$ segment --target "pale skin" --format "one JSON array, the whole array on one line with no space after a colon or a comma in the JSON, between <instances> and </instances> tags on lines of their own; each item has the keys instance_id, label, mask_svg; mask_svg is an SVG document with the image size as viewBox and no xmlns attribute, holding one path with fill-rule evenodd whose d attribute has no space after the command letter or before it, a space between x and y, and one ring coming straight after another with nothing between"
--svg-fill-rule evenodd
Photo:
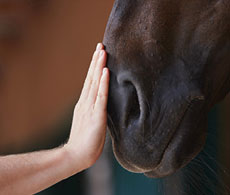
<instances>
[{"instance_id":1,"label":"pale skin","mask_svg":"<svg viewBox=\"0 0 230 195\"><path fill-rule=\"evenodd\" d=\"M99 157L103 149L105 139L107 120L107 110L106 112L107 103L109 80L109 70L105 67L106 63L106 52L105 52L102 44L98 44L92 59L80 98L76 106L75 106L72 126L69 140L66 144L55 149L30 153L15 155L4 156L0 157L0 194L3 195L28 195L36 193L43 190L56 183L92 166Z\"/></svg>"}]
</instances>

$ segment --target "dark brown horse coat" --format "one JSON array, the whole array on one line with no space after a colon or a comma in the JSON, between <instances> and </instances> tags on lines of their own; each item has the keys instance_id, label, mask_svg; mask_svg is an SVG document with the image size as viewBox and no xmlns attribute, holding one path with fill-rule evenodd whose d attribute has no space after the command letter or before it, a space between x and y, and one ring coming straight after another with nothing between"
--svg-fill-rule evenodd
<instances>
[{"instance_id":1,"label":"dark brown horse coat","mask_svg":"<svg viewBox=\"0 0 230 195\"><path fill-rule=\"evenodd\" d=\"M104 43L109 56L108 61L108 66L111 72L110 92L108 108L109 120L109 128L112 136L114 153L121 165L130 171L144 173L148 176L157 177L162 177L173 173L180 168L184 166L199 153L205 142L207 132L207 114L214 104L221 100L230 91L230 0L224 0L120 0L116 0L105 32Z\"/></svg>"}]
</instances>

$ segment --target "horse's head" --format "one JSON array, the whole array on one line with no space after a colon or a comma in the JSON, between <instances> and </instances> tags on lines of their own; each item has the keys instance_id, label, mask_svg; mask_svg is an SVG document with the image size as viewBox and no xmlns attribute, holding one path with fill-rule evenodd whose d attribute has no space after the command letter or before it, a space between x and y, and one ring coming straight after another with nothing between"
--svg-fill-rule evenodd
<instances>
[{"instance_id":1,"label":"horse's head","mask_svg":"<svg viewBox=\"0 0 230 195\"><path fill-rule=\"evenodd\" d=\"M183 0L116 0L108 23L104 39L104 44L109 55L108 66L111 72L110 91L108 107L109 121L109 127L113 142L113 147L116 157L123 167L133 172L145 173L147 176L158 177L169 175L185 165L198 154L205 142L206 135L207 113L214 104L224 97L230 89L230 0L193 0L189 1Z\"/></svg>"}]
</instances>

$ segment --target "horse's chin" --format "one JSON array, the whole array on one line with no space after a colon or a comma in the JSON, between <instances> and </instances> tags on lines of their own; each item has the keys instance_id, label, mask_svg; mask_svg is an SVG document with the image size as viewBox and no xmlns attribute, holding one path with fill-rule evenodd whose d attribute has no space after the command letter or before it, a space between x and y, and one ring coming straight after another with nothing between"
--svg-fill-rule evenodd
<instances>
[{"instance_id":1,"label":"horse's chin","mask_svg":"<svg viewBox=\"0 0 230 195\"><path fill-rule=\"evenodd\" d=\"M177 158L170 149L166 150L162 157L161 161L157 167L151 171L143 172L145 176L152 178L160 178L172 175L180 169L186 166L191 160L195 158L202 149L204 145L200 145L193 153L188 155L185 159L181 160L178 160ZM174 164L174 166L171 165ZM171 160L170 158L171 156ZM176 162L178 163L175 163Z\"/></svg>"}]
</instances>

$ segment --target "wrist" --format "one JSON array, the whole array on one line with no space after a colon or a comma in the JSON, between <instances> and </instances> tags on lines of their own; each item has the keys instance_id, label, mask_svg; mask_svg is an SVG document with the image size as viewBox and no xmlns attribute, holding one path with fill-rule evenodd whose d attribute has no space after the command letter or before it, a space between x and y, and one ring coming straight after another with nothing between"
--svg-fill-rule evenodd
<instances>
[{"instance_id":1,"label":"wrist","mask_svg":"<svg viewBox=\"0 0 230 195\"><path fill-rule=\"evenodd\" d=\"M76 152L76 148L75 150L71 145L67 143L68 144L65 144L62 148L63 153L68 164L69 170L72 175L73 175L84 170L84 169L88 168L84 162L83 161L80 155L80 153Z\"/></svg>"}]
</instances>

